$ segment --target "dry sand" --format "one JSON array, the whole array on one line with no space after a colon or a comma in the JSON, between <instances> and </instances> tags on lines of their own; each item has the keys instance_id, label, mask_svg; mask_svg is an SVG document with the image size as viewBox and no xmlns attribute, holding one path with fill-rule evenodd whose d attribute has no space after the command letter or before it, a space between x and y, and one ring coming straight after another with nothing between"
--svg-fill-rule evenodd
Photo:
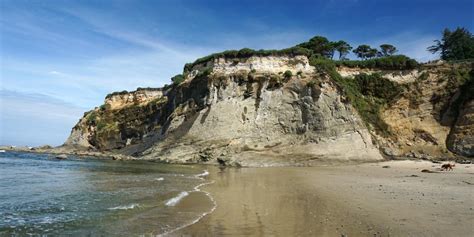
<instances>
[{"instance_id":1,"label":"dry sand","mask_svg":"<svg viewBox=\"0 0 474 237\"><path fill-rule=\"evenodd\" d=\"M211 168L209 178L216 183L202 188L211 193L217 203L216 210L202 219L197 223L172 234L176 236L298 236L474 236L474 165L465 165L457 164L454 171L433 173L421 173L422 169L436 170L441 165L423 161L390 161L386 162L354 165L299 168L236 168L222 170Z\"/></svg>"}]
</instances>

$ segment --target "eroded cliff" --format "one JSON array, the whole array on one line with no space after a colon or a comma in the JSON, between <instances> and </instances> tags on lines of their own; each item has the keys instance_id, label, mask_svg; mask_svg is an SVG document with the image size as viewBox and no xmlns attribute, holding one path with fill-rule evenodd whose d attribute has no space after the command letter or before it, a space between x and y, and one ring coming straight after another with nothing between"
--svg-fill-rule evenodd
<instances>
[{"instance_id":1,"label":"eroded cliff","mask_svg":"<svg viewBox=\"0 0 474 237\"><path fill-rule=\"evenodd\" d=\"M336 78L301 54L239 57L217 57L185 67L184 82L160 89L143 89L132 92L115 93L108 96L103 106L87 113L74 128L65 145L82 149L105 150L136 156L145 159L157 159L172 162L214 162L252 166L283 165L308 165L323 161L330 162L354 160L365 161L384 159L379 151L388 156L406 156L432 158L452 158L456 154L473 157L473 108L472 97L467 96L463 86L473 64L426 66L408 70L391 70L337 67L338 74L345 77ZM377 104L378 108L368 111L375 114L377 124L366 115L367 111L360 111L360 104L350 96L341 82L349 82L362 73L370 75L376 73L379 77L393 82L391 86L401 92ZM372 89L373 100L383 100L375 95L382 92ZM464 93L461 101L456 99L460 93Z\"/></svg>"}]
</instances>

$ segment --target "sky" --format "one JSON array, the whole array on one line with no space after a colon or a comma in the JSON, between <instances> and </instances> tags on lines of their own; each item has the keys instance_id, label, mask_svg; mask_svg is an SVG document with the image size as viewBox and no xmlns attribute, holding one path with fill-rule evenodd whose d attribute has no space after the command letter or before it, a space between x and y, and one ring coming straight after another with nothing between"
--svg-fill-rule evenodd
<instances>
[{"instance_id":1,"label":"sky","mask_svg":"<svg viewBox=\"0 0 474 237\"><path fill-rule=\"evenodd\" d=\"M325 36L330 40L345 40L352 45L367 44L375 47L383 43L394 44L401 53L423 62L439 57L426 51L435 39L439 39L443 28L464 27L474 33L474 16L473 0L440 1L434 0L344 0L314 1L202 0L149 0L145 1L125 0L110 1L102 0L82 0L72 1L50 0L0 0L0 145L61 145L84 112L102 104L105 96L112 91L133 90L139 87L159 87L170 82L171 77L182 72L184 64L211 53L231 49L251 48L258 49L278 49L290 47L317 35Z\"/></svg>"}]
</instances>

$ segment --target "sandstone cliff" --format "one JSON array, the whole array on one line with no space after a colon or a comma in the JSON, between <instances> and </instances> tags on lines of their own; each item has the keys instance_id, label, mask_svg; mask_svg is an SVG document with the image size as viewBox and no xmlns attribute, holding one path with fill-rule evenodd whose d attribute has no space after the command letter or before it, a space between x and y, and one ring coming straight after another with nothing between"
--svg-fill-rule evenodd
<instances>
[{"instance_id":1,"label":"sandstone cliff","mask_svg":"<svg viewBox=\"0 0 474 237\"><path fill-rule=\"evenodd\" d=\"M309 165L317 162L366 161L384 159L379 151L388 156L405 156L433 158L452 158L456 154L473 157L473 105L471 97L463 96L462 101L456 99L461 91L464 81L458 78L455 74L470 72L472 64L433 66L424 66L411 70L391 70L337 67L338 73L348 80L361 73L370 74L378 73L401 89L401 94L375 112L385 125L389 135L379 133L353 104L338 81L303 55L255 55L246 57L217 57L187 66L184 73L184 81L179 84L157 89L142 89L132 92L113 93L106 98L104 105L86 114L73 129L65 145L79 149L110 151L139 157L143 159L157 159L172 162L215 162L253 166L280 165Z\"/></svg>"}]
</instances>

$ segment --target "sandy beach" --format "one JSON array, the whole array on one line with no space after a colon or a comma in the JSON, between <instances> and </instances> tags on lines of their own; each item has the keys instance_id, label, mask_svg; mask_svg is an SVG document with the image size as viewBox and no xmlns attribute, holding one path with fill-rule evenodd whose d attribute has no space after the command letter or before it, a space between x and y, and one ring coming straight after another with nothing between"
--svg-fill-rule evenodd
<instances>
[{"instance_id":1,"label":"sandy beach","mask_svg":"<svg viewBox=\"0 0 474 237\"><path fill-rule=\"evenodd\" d=\"M215 182L202 188L213 196L217 204L216 210L196 223L170 235L175 236L344 236L471 236L474 232L474 165L457 164L453 171L439 171L440 164L423 161L387 161L387 162L347 165L293 168L230 168L222 170L211 166L208 179ZM423 173L422 169L428 169L436 173Z\"/></svg>"}]
</instances>

